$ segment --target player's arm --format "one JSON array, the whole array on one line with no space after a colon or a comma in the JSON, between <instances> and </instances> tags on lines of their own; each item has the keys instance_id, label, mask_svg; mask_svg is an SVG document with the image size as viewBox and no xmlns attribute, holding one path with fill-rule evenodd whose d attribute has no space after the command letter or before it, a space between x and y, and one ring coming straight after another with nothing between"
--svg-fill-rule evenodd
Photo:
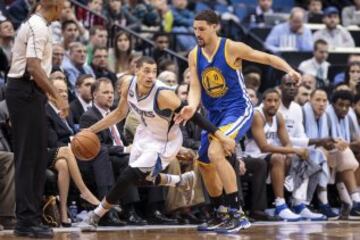
<instances>
[{"instance_id":1,"label":"player's arm","mask_svg":"<svg viewBox=\"0 0 360 240\"><path fill-rule=\"evenodd\" d=\"M197 72L196 65L196 59L195 61L196 53L196 48L189 53L188 60L190 75L190 87L188 97L188 106L184 107L182 111L178 114L177 113L174 119L176 123L180 123L180 122L189 120L195 113L196 112L200 102L201 98L201 88L200 83Z\"/></svg>"},{"instance_id":2,"label":"player's arm","mask_svg":"<svg viewBox=\"0 0 360 240\"><path fill-rule=\"evenodd\" d=\"M271 153L275 153L288 154L296 153L292 147L277 146L269 144L267 142L264 130L264 120L261 115L258 111L255 111L254 116L254 118L252 123L251 130L253 137L257 144L261 152Z\"/></svg>"},{"instance_id":3,"label":"player's arm","mask_svg":"<svg viewBox=\"0 0 360 240\"><path fill-rule=\"evenodd\" d=\"M120 98L119 103L116 109L114 110L105 117L90 127L89 128L88 130L93 131L91 132L97 133L114 125L123 120L126 116L128 112L127 96L129 84L131 79L127 78L129 79L125 79L121 87L121 94Z\"/></svg>"},{"instance_id":4,"label":"player's arm","mask_svg":"<svg viewBox=\"0 0 360 240\"><path fill-rule=\"evenodd\" d=\"M209 121L196 111L193 115L189 120L193 122L201 128L207 131L218 139L222 145L226 154L229 155L235 151L235 141L229 137L225 135L215 126ZM176 113L180 112L186 105L183 103L181 101L172 90L162 90L158 95L158 105L160 109L170 109Z\"/></svg>"},{"instance_id":5,"label":"player's arm","mask_svg":"<svg viewBox=\"0 0 360 240\"><path fill-rule=\"evenodd\" d=\"M297 81L300 81L301 77L301 75L292 68L289 64L279 57L277 56L260 51L256 50L245 44L244 43L231 41L228 45L229 45L227 51L235 55L232 55L235 57L234 62L238 59L242 59L263 64L268 65L285 72L288 74Z\"/></svg>"}]
</instances>

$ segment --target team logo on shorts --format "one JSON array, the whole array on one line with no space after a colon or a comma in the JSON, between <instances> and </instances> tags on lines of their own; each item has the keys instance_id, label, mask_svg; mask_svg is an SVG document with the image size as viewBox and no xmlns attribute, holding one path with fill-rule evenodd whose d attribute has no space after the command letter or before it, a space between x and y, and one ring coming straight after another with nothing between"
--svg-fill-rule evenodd
<instances>
[{"instance_id":1,"label":"team logo on shorts","mask_svg":"<svg viewBox=\"0 0 360 240\"><path fill-rule=\"evenodd\" d=\"M215 67L211 67L204 70L202 74L202 83L203 87L209 96L214 97L221 97L221 96L225 95L228 90L228 88L226 85L225 79L221 72L218 68Z\"/></svg>"}]
</instances>

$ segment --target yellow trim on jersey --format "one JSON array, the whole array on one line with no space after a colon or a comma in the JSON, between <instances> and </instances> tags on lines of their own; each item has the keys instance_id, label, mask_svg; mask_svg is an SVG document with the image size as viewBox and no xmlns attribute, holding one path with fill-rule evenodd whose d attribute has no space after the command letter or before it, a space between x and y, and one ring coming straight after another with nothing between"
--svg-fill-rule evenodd
<instances>
[{"instance_id":1,"label":"yellow trim on jersey","mask_svg":"<svg viewBox=\"0 0 360 240\"><path fill-rule=\"evenodd\" d=\"M230 123L226 125L219 127L219 130L223 133L227 132L228 130L232 128L235 123L236 122L231 122L233 123ZM235 131L230 135L226 135L229 137L233 139L235 139L239 131L239 129ZM210 141L214 139L214 137L213 136L209 134L208 136L209 140Z\"/></svg>"},{"instance_id":2,"label":"yellow trim on jersey","mask_svg":"<svg viewBox=\"0 0 360 240\"><path fill-rule=\"evenodd\" d=\"M219 37L215 50L212 54L211 57L207 56L207 55L203 50L202 48L201 50L202 54L210 64L211 60L212 61L217 52L221 42L221 38Z\"/></svg>"},{"instance_id":3,"label":"yellow trim on jersey","mask_svg":"<svg viewBox=\"0 0 360 240\"><path fill-rule=\"evenodd\" d=\"M226 39L225 46L224 54L226 62L228 65L230 67L235 70L241 69L240 68L240 66L237 66L236 63L232 63L230 60L229 54L232 54L227 52L229 51L227 49L228 43L230 43L230 40L228 39Z\"/></svg>"},{"instance_id":4,"label":"yellow trim on jersey","mask_svg":"<svg viewBox=\"0 0 360 240\"><path fill-rule=\"evenodd\" d=\"M197 58L198 46L195 46L190 52L190 56L192 57L193 55L194 62L197 67Z\"/></svg>"}]
</instances>

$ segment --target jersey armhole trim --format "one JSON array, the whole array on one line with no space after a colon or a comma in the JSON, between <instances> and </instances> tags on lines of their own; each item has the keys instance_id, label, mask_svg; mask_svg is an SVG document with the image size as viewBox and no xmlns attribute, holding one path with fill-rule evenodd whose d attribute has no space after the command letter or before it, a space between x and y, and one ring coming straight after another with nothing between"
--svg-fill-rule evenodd
<instances>
[{"instance_id":1,"label":"jersey armhole trim","mask_svg":"<svg viewBox=\"0 0 360 240\"><path fill-rule=\"evenodd\" d=\"M240 68L240 66L237 66L233 63L231 63L229 54L232 54L228 52L228 45L230 41L228 40L230 39L226 39L224 50L224 54L227 65L231 68L235 70L239 70Z\"/></svg>"}]
</instances>

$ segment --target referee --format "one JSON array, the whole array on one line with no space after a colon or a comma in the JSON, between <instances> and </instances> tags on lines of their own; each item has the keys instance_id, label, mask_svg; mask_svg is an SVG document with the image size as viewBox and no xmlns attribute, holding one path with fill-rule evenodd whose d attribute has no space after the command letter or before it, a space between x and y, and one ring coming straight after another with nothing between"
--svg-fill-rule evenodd
<instances>
[{"instance_id":1,"label":"referee","mask_svg":"<svg viewBox=\"0 0 360 240\"><path fill-rule=\"evenodd\" d=\"M13 131L15 166L16 208L17 223L14 231L15 235L32 237L36 238L53 237L52 229L45 226L41 225L41 203L45 181L45 175L47 163L47 154L46 150L47 142L47 127L45 111L45 104L47 101L47 94L55 98L57 107L62 111L67 111L67 106L50 83L48 79L51 70L52 46L51 31L49 27L50 23L58 19L63 7L63 0L40 0L38 10L25 22L21 26L17 34L13 48L13 54L11 66L8 77L6 96Z\"/></svg>"}]
</instances>

